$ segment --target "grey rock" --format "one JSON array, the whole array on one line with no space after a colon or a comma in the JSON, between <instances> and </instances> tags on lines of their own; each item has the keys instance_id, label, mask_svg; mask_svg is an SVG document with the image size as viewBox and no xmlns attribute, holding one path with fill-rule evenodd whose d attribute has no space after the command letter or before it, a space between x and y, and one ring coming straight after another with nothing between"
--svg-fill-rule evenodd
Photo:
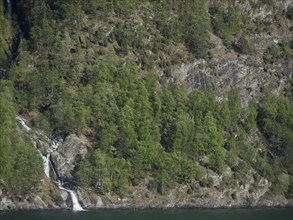
<instances>
[{"instance_id":1,"label":"grey rock","mask_svg":"<svg viewBox=\"0 0 293 220\"><path fill-rule=\"evenodd\" d=\"M114 207L111 201L106 197L98 194L91 190L87 190L79 188L77 191L78 197L80 202L84 208L89 209L109 208L114 208Z\"/></svg>"},{"instance_id":2,"label":"grey rock","mask_svg":"<svg viewBox=\"0 0 293 220\"><path fill-rule=\"evenodd\" d=\"M68 199L68 195L69 193L63 190L62 189L60 194L63 200L66 201Z\"/></svg>"},{"instance_id":3,"label":"grey rock","mask_svg":"<svg viewBox=\"0 0 293 220\"><path fill-rule=\"evenodd\" d=\"M40 196L39 197L38 195L34 197L33 200L35 204L39 204L36 206L43 208L47 207L47 204L42 200Z\"/></svg>"},{"instance_id":4,"label":"grey rock","mask_svg":"<svg viewBox=\"0 0 293 220\"><path fill-rule=\"evenodd\" d=\"M241 101L243 106L247 106L251 97L262 98L264 90L271 91L277 95L282 94L285 87L289 85L293 80L293 59L281 59L272 64L264 62L263 55L266 50L271 46L283 42L290 42L293 38L293 32L288 29L293 24L287 19L282 19L282 25L276 24L274 20L276 16L284 18L282 14L289 6L293 7L293 2L289 0L274 1L272 5L263 4L262 6L256 7L253 6L253 1L247 1L235 0L232 4L248 14L254 20L260 20L266 22L272 22L272 26L270 31L265 31L258 33L250 33L247 37L249 41L255 47L256 51L253 55L249 55L239 54L232 50L226 48L221 39L211 33L210 41L215 47L210 50L211 56L209 60L196 59L188 63L183 63L171 70L171 77L167 80L181 84L185 84L189 91L198 90L196 89L205 90L209 88L215 89L219 101L220 100L227 98L227 92L232 88L236 88L240 90ZM209 3L212 6L222 2L219 0L210 0ZM160 77L164 74L159 73Z\"/></svg>"},{"instance_id":5,"label":"grey rock","mask_svg":"<svg viewBox=\"0 0 293 220\"><path fill-rule=\"evenodd\" d=\"M14 210L16 209L16 205L14 204L12 200L6 197L4 197L0 202L0 209L1 211L10 210Z\"/></svg>"},{"instance_id":6,"label":"grey rock","mask_svg":"<svg viewBox=\"0 0 293 220\"><path fill-rule=\"evenodd\" d=\"M97 197L97 201L95 206L96 208L100 208L105 206L103 201L101 197L99 197L101 196Z\"/></svg>"},{"instance_id":7,"label":"grey rock","mask_svg":"<svg viewBox=\"0 0 293 220\"><path fill-rule=\"evenodd\" d=\"M200 89L205 91L210 88L215 89L217 95L220 100L227 97L227 92L232 88L236 88L240 90L240 96L243 106L247 106L251 97L262 97L264 90L266 89L276 94L281 94L285 87L289 82L293 80L293 60L282 60L275 64L267 66L262 62L262 57L251 57L244 55L231 54L223 57L214 57L210 63L202 62L200 66L198 60L190 64L185 64L177 69L175 68L171 73L171 77L170 81L176 82L180 84L184 83L189 91Z\"/></svg>"},{"instance_id":8,"label":"grey rock","mask_svg":"<svg viewBox=\"0 0 293 220\"><path fill-rule=\"evenodd\" d=\"M84 158L87 152L87 146L89 146L89 144L85 136L81 135L82 136L77 136L73 134L69 136L68 136L58 149L51 154L51 158L53 165L55 168L60 179L64 182L73 182L73 172L76 166L80 160Z\"/></svg>"}]
</instances>

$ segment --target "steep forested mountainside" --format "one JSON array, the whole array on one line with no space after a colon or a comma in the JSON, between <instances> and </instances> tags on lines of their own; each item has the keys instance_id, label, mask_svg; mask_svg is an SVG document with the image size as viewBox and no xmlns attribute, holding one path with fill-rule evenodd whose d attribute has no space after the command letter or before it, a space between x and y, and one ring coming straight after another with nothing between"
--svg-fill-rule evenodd
<instances>
[{"instance_id":1,"label":"steep forested mountainside","mask_svg":"<svg viewBox=\"0 0 293 220\"><path fill-rule=\"evenodd\" d=\"M263 205L267 206L292 205L293 189L293 106L292 102L293 40L293 5L291 0L133 0L4 0L0 2L0 151L0 209L35 208L64 208L72 206L68 195L75 191L82 206L88 208L145 207L206 207Z\"/></svg>"}]
</instances>

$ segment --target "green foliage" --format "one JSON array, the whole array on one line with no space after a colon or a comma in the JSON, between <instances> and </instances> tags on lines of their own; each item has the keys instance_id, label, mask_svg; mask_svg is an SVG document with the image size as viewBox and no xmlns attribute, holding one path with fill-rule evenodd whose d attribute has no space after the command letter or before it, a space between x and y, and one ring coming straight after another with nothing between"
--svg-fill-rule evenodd
<instances>
[{"instance_id":1,"label":"green foliage","mask_svg":"<svg viewBox=\"0 0 293 220\"><path fill-rule=\"evenodd\" d=\"M22 144L23 140L18 140L20 141L15 143L14 155L13 174L9 182L9 190L14 194L18 195L22 195L30 193L38 189L36 188L40 183L42 177L41 173L43 173L43 161L36 149L32 145Z\"/></svg>"},{"instance_id":2,"label":"green foliage","mask_svg":"<svg viewBox=\"0 0 293 220\"><path fill-rule=\"evenodd\" d=\"M240 180L241 183L245 182L245 179L248 172L251 168L251 167L246 161L242 160L243 161L239 161L239 162L236 166L232 167L232 171L234 171L234 174L233 174L235 178L234 179Z\"/></svg>"},{"instance_id":3,"label":"green foliage","mask_svg":"<svg viewBox=\"0 0 293 220\"><path fill-rule=\"evenodd\" d=\"M256 121L257 115L258 113L257 108L257 104L255 100L251 100L249 103L249 104L245 121L245 129L247 133L253 133L255 130L257 126Z\"/></svg>"},{"instance_id":4,"label":"green foliage","mask_svg":"<svg viewBox=\"0 0 293 220\"><path fill-rule=\"evenodd\" d=\"M214 170L215 170L220 173L224 172L225 166L224 158L223 139L223 135L216 125L216 122L211 113L212 112L208 112L204 119L203 130L204 134L206 135L206 139L204 141L205 151L207 152L209 157L208 166Z\"/></svg>"},{"instance_id":5,"label":"green foliage","mask_svg":"<svg viewBox=\"0 0 293 220\"><path fill-rule=\"evenodd\" d=\"M251 54L255 53L255 49L253 45L242 35L239 40L235 43L234 47L235 51L239 52L239 53L251 55Z\"/></svg>"},{"instance_id":6,"label":"green foliage","mask_svg":"<svg viewBox=\"0 0 293 220\"><path fill-rule=\"evenodd\" d=\"M183 124L179 122L181 116L180 113L184 113L185 109L186 111L187 96L186 92L183 87L177 87L174 85L170 85L170 88L167 87L162 90L161 99L162 106L161 127L161 143L164 148L168 151L172 151L174 147L174 141L180 142L179 138L176 141L176 133L180 126L189 126ZM185 146L176 146L182 148ZM187 122L185 119L185 122L189 123L191 122ZM186 115L185 117L190 117ZM180 138L182 137L177 137Z\"/></svg>"},{"instance_id":7,"label":"green foliage","mask_svg":"<svg viewBox=\"0 0 293 220\"><path fill-rule=\"evenodd\" d=\"M197 178L198 180L198 170L195 164L191 161L186 158L182 153L178 152L179 153L163 153L163 156L159 162L158 160L158 169L155 173L155 176L158 182L157 187L157 191L163 195L167 193L176 183L185 183L189 184L193 183Z\"/></svg>"},{"instance_id":8,"label":"green foliage","mask_svg":"<svg viewBox=\"0 0 293 220\"><path fill-rule=\"evenodd\" d=\"M264 62L268 64L272 64L277 62L281 59L292 59L293 55L293 50L292 45L290 46L292 43L288 42L282 42L275 45L268 47L264 53L263 58Z\"/></svg>"},{"instance_id":9,"label":"green foliage","mask_svg":"<svg viewBox=\"0 0 293 220\"><path fill-rule=\"evenodd\" d=\"M93 187L101 193L106 193L112 191L114 191L121 194L125 193L126 188L129 184L129 180L131 175L131 166L129 162L124 159L114 158L105 154L101 150L96 150L93 155L88 162L88 160L81 163L78 170L76 174L77 176L78 184L85 187Z\"/></svg>"},{"instance_id":10,"label":"green foliage","mask_svg":"<svg viewBox=\"0 0 293 220\"><path fill-rule=\"evenodd\" d=\"M9 179L12 175L13 162L13 147L12 143L13 139L13 134L16 128L15 126L16 122L14 118L16 114L15 106L13 103L13 99L12 88L11 83L7 81L1 80L0 83L0 130L0 168L0 177L5 180Z\"/></svg>"},{"instance_id":11,"label":"green foliage","mask_svg":"<svg viewBox=\"0 0 293 220\"><path fill-rule=\"evenodd\" d=\"M208 1L206 0L195 0L197 1L192 1L194 5L191 5L192 10L190 14L186 13L183 18L185 20L187 29L187 34L185 35L186 39L185 40L188 47L190 51L196 55L196 57L201 58L206 58L207 56L207 51L208 47L207 43L209 38L208 32L210 28L210 23L208 11ZM186 7L190 7L190 6L187 2Z\"/></svg>"},{"instance_id":12,"label":"green foliage","mask_svg":"<svg viewBox=\"0 0 293 220\"><path fill-rule=\"evenodd\" d=\"M225 0L212 8L211 9L213 16L213 20L212 22L214 30L217 35L222 38L226 46L231 48L234 43L240 38L238 45L240 52L246 53L253 49L248 43L242 35L242 33L245 29L249 20L249 18L240 8L232 6L229 0Z\"/></svg>"},{"instance_id":13,"label":"green foliage","mask_svg":"<svg viewBox=\"0 0 293 220\"><path fill-rule=\"evenodd\" d=\"M237 183L236 184L236 179L232 176L224 176L221 182L220 188L223 189L231 188L235 187Z\"/></svg>"},{"instance_id":14,"label":"green foliage","mask_svg":"<svg viewBox=\"0 0 293 220\"><path fill-rule=\"evenodd\" d=\"M228 98L228 105L230 112L230 116L232 125L236 125L238 120L239 120L241 111L240 95L239 90L235 89L233 89L229 91Z\"/></svg>"},{"instance_id":15,"label":"green foliage","mask_svg":"<svg viewBox=\"0 0 293 220\"><path fill-rule=\"evenodd\" d=\"M237 162L238 156L238 150L236 146L237 143L235 137L232 136L228 141L227 140L226 146L225 146L228 151L226 155L227 166L228 164L231 167L235 166Z\"/></svg>"},{"instance_id":16,"label":"green foliage","mask_svg":"<svg viewBox=\"0 0 293 220\"><path fill-rule=\"evenodd\" d=\"M53 198L54 203L61 206L64 201L63 200L61 196L59 191L57 189L53 188L52 187L49 191L49 193L51 197L52 198Z\"/></svg>"},{"instance_id":17,"label":"green foliage","mask_svg":"<svg viewBox=\"0 0 293 220\"><path fill-rule=\"evenodd\" d=\"M60 135L59 131L60 132L67 134L65 133L82 133L84 128L88 122L89 118L90 110L81 102L77 101L73 101L71 102L75 104L72 104L67 101L63 102L65 103L59 103L53 107L50 108L51 117L50 119L54 126L55 133Z\"/></svg>"},{"instance_id":18,"label":"green foliage","mask_svg":"<svg viewBox=\"0 0 293 220\"><path fill-rule=\"evenodd\" d=\"M214 182L212 177L208 177L206 178L202 178L204 179L200 180L200 184L202 187L206 187L211 188L213 186Z\"/></svg>"},{"instance_id":19,"label":"green foliage","mask_svg":"<svg viewBox=\"0 0 293 220\"><path fill-rule=\"evenodd\" d=\"M2 80L0 82L0 157L0 175L1 183L4 184L5 189L9 190L13 195L21 195L33 192L36 188L35 187L39 185L41 177L40 173L43 173L43 161L36 149L30 144L22 138L22 136L16 128L16 122L15 118L16 114L16 108L13 102L13 95L11 82Z\"/></svg>"},{"instance_id":20,"label":"green foliage","mask_svg":"<svg viewBox=\"0 0 293 220\"><path fill-rule=\"evenodd\" d=\"M6 19L5 20L4 11L4 2L1 2L0 5L0 28L1 26L0 33L0 67L2 67L6 66L7 58L8 58L7 55L9 50L9 46L7 43L7 33L9 25Z\"/></svg>"},{"instance_id":21,"label":"green foliage","mask_svg":"<svg viewBox=\"0 0 293 220\"><path fill-rule=\"evenodd\" d=\"M292 174L293 143L292 138L292 101L267 95L259 105L252 99L247 109L241 107L240 92L234 88L228 93L228 100L218 101L212 89L205 92L194 91L189 94L185 87L171 83L164 84L164 77L168 75L173 65L196 58L208 58L209 40L211 29L221 38L227 47L248 55L254 53L254 49L249 40L248 30L250 21L247 15L231 1L222 1L218 4L211 3L212 7L208 8L209 1L203 0L176 1L98 0L83 1L79 0L26 0L21 0L14 4L20 25L25 32L25 39L21 40L16 56L8 72L8 81L1 80L0 126L0 179L6 189L15 190L15 194L23 194L38 185L42 165L38 154L16 129L15 115L19 112L30 115L32 125L55 135L66 136L71 133L85 134L92 144L88 157L80 162L75 173L79 186L93 189L100 193L114 192L120 194L126 193L129 186L142 184L149 180L149 187L164 195L178 184L186 184L192 186L201 179L202 186L212 187L213 183L211 178L202 179L198 169L197 163L220 174L224 172L228 164L235 172L235 177L240 180L248 173L251 167L255 168L261 175L273 181L277 190L280 185L276 177L279 171ZM264 54L264 62L269 63L292 58L292 42L282 42L267 49ZM0 3L0 67L6 68L9 47L6 36L11 37L13 33L8 34L9 25L3 14L3 3ZM258 128L267 139L259 141L268 142L268 149L257 150L257 144L251 139ZM166 74L162 77L152 72L156 65ZM233 179L225 179L223 185L234 186ZM272 4L270 0L255 2L261 4ZM290 8L287 12L287 16L290 20Z\"/></svg>"},{"instance_id":22,"label":"green foliage","mask_svg":"<svg viewBox=\"0 0 293 220\"><path fill-rule=\"evenodd\" d=\"M256 161L255 167L259 172L262 176L268 179L272 180L273 176L273 171L271 165L267 163L267 162L264 158L258 157Z\"/></svg>"},{"instance_id":23,"label":"green foliage","mask_svg":"<svg viewBox=\"0 0 293 220\"><path fill-rule=\"evenodd\" d=\"M11 14L8 14L8 8L5 8L5 2L7 5L7 1L1 1L0 4L0 58L0 76L3 80L8 78L8 73L6 72L13 61L15 55L17 51L16 52L18 41L19 28L15 23L15 17L12 8Z\"/></svg>"},{"instance_id":24,"label":"green foliage","mask_svg":"<svg viewBox=\"0 0 293 220\"><path fill-rule=\"evenodd\" d=\"M272 144L269 150L274 153L277 157L283 158L282 165L291 172L293 171L292 161L293 157L293 152L292 148L293 144L292 134L293 116L292 114L293 110L293 106L292 101L285 98L278 98L270 94L266 94L261 104L257 120L264 134L269 140Z\"/></svg>"}]
</instances>

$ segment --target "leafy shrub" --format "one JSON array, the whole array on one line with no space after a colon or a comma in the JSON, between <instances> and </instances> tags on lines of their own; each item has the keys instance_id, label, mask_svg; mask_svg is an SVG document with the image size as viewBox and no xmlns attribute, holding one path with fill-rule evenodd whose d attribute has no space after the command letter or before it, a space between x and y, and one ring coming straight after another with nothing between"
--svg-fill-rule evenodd
<instances>
[{"instance_id":1,"label":"leafy shrub","mask_svg":"<svg viewBox=\"0 0 293 220\"><path fill-rule=\"evenodd\" d=\"M217 187L221 190L223 190L233 188L235 187L237 183L237 179L234 178L234 176L223 176L222 180L219 187Z\"/></svg>"},{"instance_id":2,"label":"leafy shrub","mask_svg":"<svg viewBox=\"0 0 293 220\"><path fill-rule=\"evenodd\" d=\"M224 4L220 5L217 5L215 9L213 9L214 13L212 24L215 32L219 37L223 39L224 44L229 48L231 48L235 43L242 33L241 31L245 30L247 23L249 23L249 17L245 14L244 14L240 8L227 6ZM248 47L248 45L245 45L245 41L241 43L245 46Z\"/></svg>"},{"instance_id":3,"label":"leafy shrub","mask_svg":"<svg viewBox=\"0 0 293 220\"><path fill-rule=\"evenodd\" d=\"M99 150L96 150L93 157L89 161L85 161L81 163L76 173L78 184L85 187L92 187L101 193L106 193L112 191L122 194L126 192L127 187L129 186L129 180L131 175L130 170L131 167L129 162L124 159L114 158L107 155Z\"/></svg>"},{"instance_id":4,"label":"leafy shrub","mask_svg":"<svg viewBox=\"0 0 293 220\"><path fill-rule=\"evenodd\" d=\"M55 203L56 204L60 206L62 205L63 201L63 200L61 196L59 191L55 189L50 189L49 192Z\"/></svg>"},{"instance_id":5,"label":"leafy shrub","mask_svg":"<svg viewBox=\"0 0 293 220\"><path fill-rule=\"evenodd\" d=\"M252 54L256 51L255 50L254 46L250 43L249 42L244 36L241 36L239 40L234 44L234 50L240 53L245 54L251 55Z\"/></svg>"},{"instance_id":6,"label":"leafy shrub","mask_svg":"<svg viewBox=\"0 0 293 220\"><path fill-rule=\"evenodd\" d=\"M264 53L263 58L265 63L269 63L272 64L280 60L281 59L291 59L293 56L293 50L290 45L292 44L289 42L282 42L275 45L271 45L273 46L268 47Z\"/></svg>"}]
</instances>

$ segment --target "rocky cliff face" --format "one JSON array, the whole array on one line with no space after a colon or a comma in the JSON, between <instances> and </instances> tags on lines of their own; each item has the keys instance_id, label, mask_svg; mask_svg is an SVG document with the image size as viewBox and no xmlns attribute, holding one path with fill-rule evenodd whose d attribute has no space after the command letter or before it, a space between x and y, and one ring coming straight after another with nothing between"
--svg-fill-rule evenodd
<instances>
[{"instance_id":1,"label":"rocky cliff face","mask_svg":"<svg viewBox=\"0 0 293 220\"><path fill-rule=\"evenodd\" d=\"M215 89L220 99L225 98L228 91L232 88L238 88L241 93L242 103L245 107L248 103L250 98L254 97L258 98L262 96L265 90L271 91L277 95L284 94L292 86L293 68L293 59L282 58L268 62L265 58L266 52L271 48L277 47L284 42L289 42L293 40L292 21L285 18L284 14L288 7L292 7L292 1L285 0L281 1L277 1L272 5L264 5L257 7L253 6L257 1L237 1L234 1L233 7L239 7L242 11L246 12L253 21L258 20L267 24L268 29L255 33L251 33L248 37L256 51L251 55L246 55L238 53L233 50L226 47L220 38L210 33L210 38L211 44L215 46L210 50L210 57L206 60L195 60L190 63L183 63L179 66L172 68L170 81L185 84L190 91L197 89L204 90L211 88ZM220 3L216 0L210 0L210 6Z\"/></svg>"}]
</instances>

